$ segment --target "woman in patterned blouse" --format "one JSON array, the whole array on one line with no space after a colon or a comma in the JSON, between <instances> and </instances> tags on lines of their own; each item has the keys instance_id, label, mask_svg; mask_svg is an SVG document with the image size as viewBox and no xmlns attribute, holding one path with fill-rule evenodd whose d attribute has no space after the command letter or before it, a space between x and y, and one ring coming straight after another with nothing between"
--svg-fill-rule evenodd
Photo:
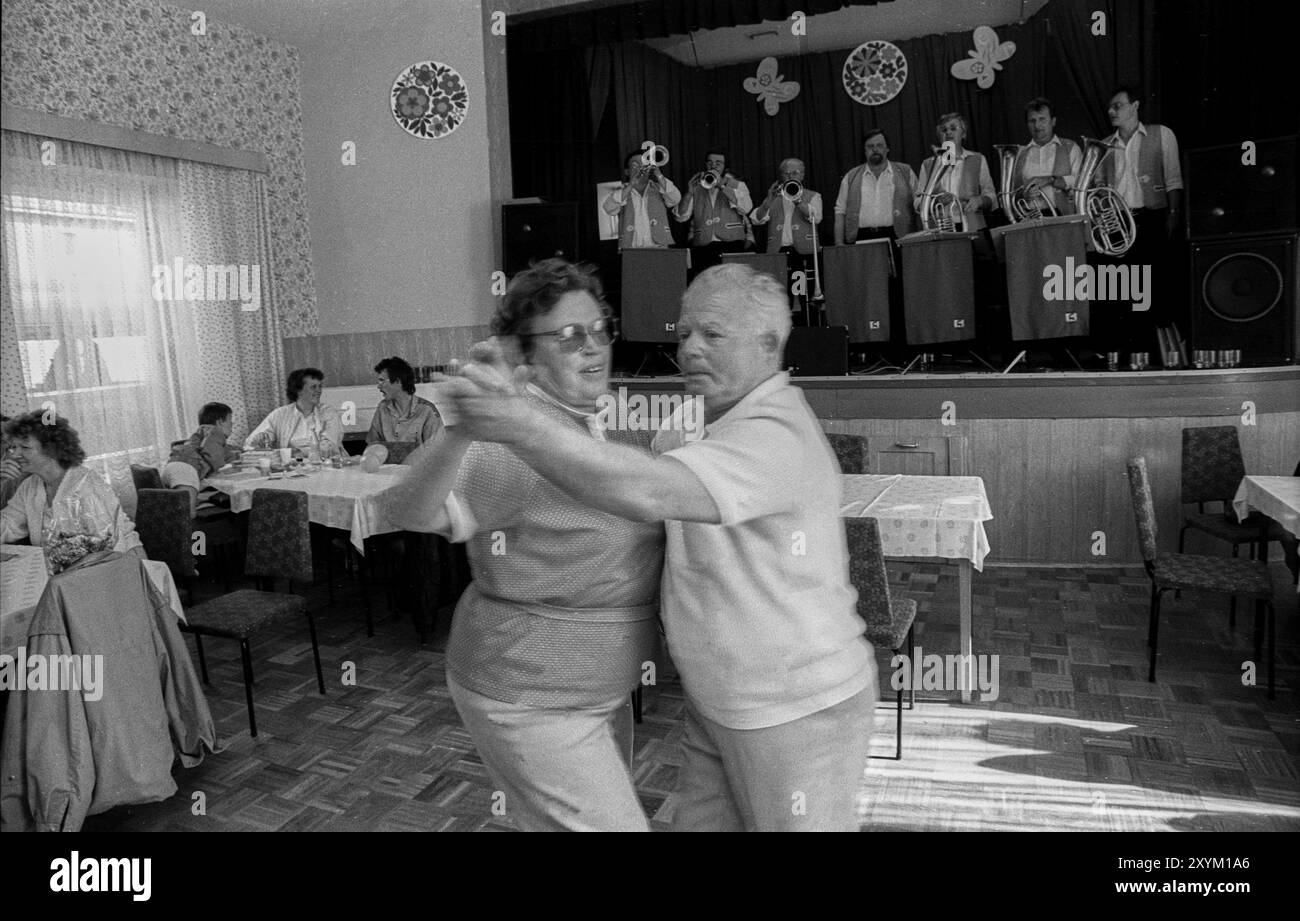
<instances>
[{"instance_id":1,"label":"woman in patterned blouse","mask_svg":"<svg viewBox=\"0 0 1300 921\"><path fill-rule=\"evenodd\" d=\"M662 523L634 522L589 508L542 478L502 444L468 441L446 415L436 438L412 455L413 470L390 495L392 513L404 527L466 542L474 579L456 607L448 649L447 675L454 701L503 800L493 802L525 830L649 830L630 776L631 726L629 696L654 658L658 641L658 603L664 540ZM607 393L615 325L595 274L559 259L547 260L514 277L492 323L494 333L517 352L531 373L526 392L558 427L574 427L597 439L637 444L648 450L652 432L606 430L607 416L597 416L598 400Z\"/></svg>"}]
</instances>

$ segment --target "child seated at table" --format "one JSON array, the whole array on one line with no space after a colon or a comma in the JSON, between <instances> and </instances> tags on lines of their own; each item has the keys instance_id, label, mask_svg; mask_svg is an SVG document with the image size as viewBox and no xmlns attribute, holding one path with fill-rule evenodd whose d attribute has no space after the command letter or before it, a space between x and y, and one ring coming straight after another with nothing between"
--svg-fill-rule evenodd
<instances>
[{"instance_id":1,"label":"child seated at table","mask_svg":"<svg viewBox=\"0 0 1300 921\"><path fill-rule=\"evenodd\" d=\"M228 463L238 459L241 453L238 448L226 445L233 429L233 411L227 404L211 401L203 406L199 415L199 429L186 440L173 442L171 456L160 472L164 486L170 489L183 489L190 493L192 517L199 509L229 503L215 488L203 486L205 480Z\"/></svg>"}]
</instances>

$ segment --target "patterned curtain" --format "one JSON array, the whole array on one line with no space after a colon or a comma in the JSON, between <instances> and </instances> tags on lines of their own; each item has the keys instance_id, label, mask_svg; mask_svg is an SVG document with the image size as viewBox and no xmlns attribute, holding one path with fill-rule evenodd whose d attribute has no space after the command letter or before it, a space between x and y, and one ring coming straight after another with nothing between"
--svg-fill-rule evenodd
<instances>
[{"instance_id":1,"label":"patterned curtain","mask_svg":"<svg viewBox=\"0 0 1300 921\"><path fill-rule=\"evenodd\" d=\"M276 403L283 370L280 324L269 282L270 251L265 195L258 177L247 172L7 131L3 133L3 263L0 267L0 338L4 339L3 407L6 414L51 407L78 431L90 465L113 485L129 514L135 513L129 464L157 465L165 459L172 441L192 433L202 403L217 399L234 407L237 437Z\"/></svg>"}]
</instances>

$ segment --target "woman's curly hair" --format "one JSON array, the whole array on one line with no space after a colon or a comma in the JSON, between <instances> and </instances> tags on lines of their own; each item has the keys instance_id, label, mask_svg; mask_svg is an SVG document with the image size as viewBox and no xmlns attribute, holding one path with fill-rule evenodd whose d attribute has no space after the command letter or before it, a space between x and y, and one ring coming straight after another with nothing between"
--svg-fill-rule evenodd
<instances>
[{"instance_id":1,"label":"woman's curly hair","mask_svg":"<svg viewBox=\"0 0 1300 921\"><path fill-rule=\"evenodd\" d=\"M609 314L609 309L605 304L603 287L594 266L574 264L560 258L551 258L531 264L529 268L516 274L510 281L506 293L491 322L492 334L499 336L517 336L524 332L530 319L548 314L565 294L576 291L585 291ZM524 357L531 355L531 339L523 336L521 343Z\"/></svg>"},{"instance_id":2,"label":"woman's curly hair","mask_svg":"<svg viewBox=\"0 0 1300 921\"><path fill-rule=\"evenodd\" d=\"M7 423L4 428L4 434L11 438L33 437L38 441L44 454L55 460L62 468L67 469L82 463L87 456L80 443L78 434L64 417L55 417L53 423L47 424L44 420L46 416L45 411L37 410L18 416Z\"/></svg>"}]
</instances>

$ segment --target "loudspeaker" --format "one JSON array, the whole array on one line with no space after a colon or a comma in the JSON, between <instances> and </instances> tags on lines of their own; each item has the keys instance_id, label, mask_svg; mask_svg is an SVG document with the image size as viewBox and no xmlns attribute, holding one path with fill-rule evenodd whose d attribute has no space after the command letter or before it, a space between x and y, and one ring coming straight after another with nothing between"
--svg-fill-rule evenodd
<instances>
[{"instance_id":1,"label":"loudspeaker","mask_svg":"<svg viewBox=\"0 0 1300 921\"><path fill-rule=\"evenodd\" d=\"M1241 160L1247 155L1240 143L1188 151L1187 157L1186 191L1188 202L1188 233L1191 240L1244 233L1279 232L1299 229L1296 180L1297 138L1292 137L1255 141L1255 164L1245 166Z\"/></svg>"},{"instance_id":2,"label":"loudspeaker","mask_svg":"<svg viewBox=\"0 0 1300 921\"><path fill-rule=\"evenodd\" d=\"M1195 349L1241 349L1244 363L1259 365L1294 363L1300 350L1300 332L1297 321L1300 310L1300 289L1296 286L1300 271L1300 234L1290 233L1195 242L1190 245L1193 301L1192 334Z\"/></svg>"},{"instance_id":3,"label":"loudspeaker","mask_svg":"<svg viewBox=\"0 0 1300 921\"><path fill-rule=\"evenodd\" d=\"M557 203L527 203L502 205L502 227L505 270L507 277L528 268L529 262L558 256L573 261L578 261L578 219L576 202Z\"/></svg>"},{"instance_id":4,"label":"loudspeaker","mask_svg":"<svg viewBox=\"0 0 1300 921\"><path fill-rule=\"evenodd\" d=\"M622 336L628 341L673 344L677 342L676 324L681 308L681 300L687 286L688 249L628 248L622 252L621 286Z\"/></svg>"},{"instance_id":5,"label":"loudspeaker","mask_svg":"<svg viewBox=\"0 0 1300 921\"><path fill-rule=\"evenodd\" d=\"M848 374L848 355L849 333L847 325L827 327L794 327L787 342L784 358L784 365L792 376L844 376Z\"/></svg>"}]
</instances>

